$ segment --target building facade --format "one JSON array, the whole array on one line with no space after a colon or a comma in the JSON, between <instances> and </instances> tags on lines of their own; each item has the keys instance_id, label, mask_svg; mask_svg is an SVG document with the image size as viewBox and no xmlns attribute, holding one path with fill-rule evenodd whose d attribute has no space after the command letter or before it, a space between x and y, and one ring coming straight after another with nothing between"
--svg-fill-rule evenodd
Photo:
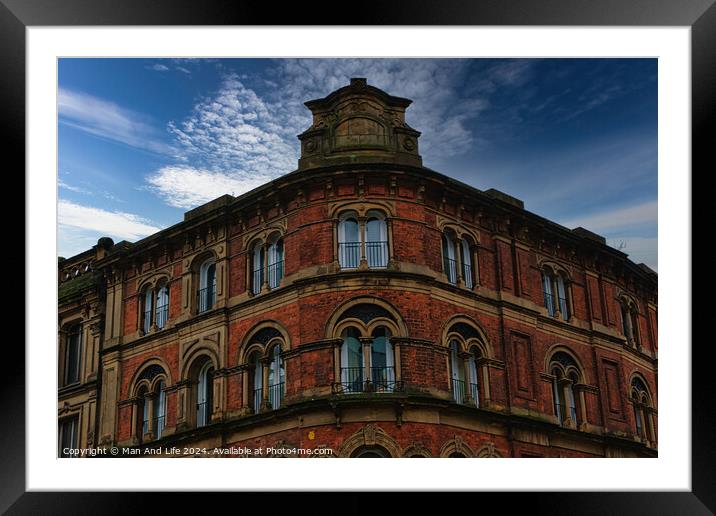
<instances>
[{"instance_id":1,"label":"building facade","mask_svg":"<svg viewBox=\"0 0 716 516\"><path fill-rule=\"evenodd\" d=\"M567 229L525 210L521 201L496 190L480 191L423 166L418 147L420 133L405 124L405 112L412 101L390 95L356 78L350 84L321 99L306 102L313 115L313 125L300 135L301 149L298 169L237 198L228 194L186 213L183 221L133 244L102 239L95 248L59 264L61 274L87 266L85 284L81 273L59 284L73 295L60 295L59 378L72 377L60 385L58 409L61 446L72 431L79 446L181 447L209 457L212 448L329 449L338 457L652 457L657 455L657 273L605 244L605 239L583 228Z\"/></svg>"}]
</instances>

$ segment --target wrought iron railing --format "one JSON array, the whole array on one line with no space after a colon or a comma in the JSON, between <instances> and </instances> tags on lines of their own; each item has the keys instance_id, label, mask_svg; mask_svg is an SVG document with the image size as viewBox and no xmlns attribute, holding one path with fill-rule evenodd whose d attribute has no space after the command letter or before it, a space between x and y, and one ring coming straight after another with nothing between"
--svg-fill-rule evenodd
<instances>
[{"instance_id":1,"label":"wrought iron railing","mask_svg":"<svg viewBox=\"0 0 716 516\"><path fill-rule=\"evenodd\" d=\"M568 406L563 404L555 403L556 410L556 414L558 418L561 425L566 424L568 416L570 418L572 423L575 425L577 424L577 419L576 408L572 406Z\"/></svg>"},{"instance_id":2,"label":"wrought iron railing","mask_svg":"<svg viewBox=\"0 0 716 516\"><path fill-rule=\"evenodd\" d=\"M464 403L466 398L465 393L466 393L465 386L465 382L462 380L452 378L452 388L453 396L454 400L458 403Z\"/></svg>"},{"instance_id":3,"label":"wrought iron railing","mask_svg":"<svg viewBox=\"0 0 716 516\"><path fill-rule=\"evenodd\" d=\"M373 392L393 392L396 388L395 372L394 367L371 367L371 375L370 382L366 384L367 389Z\"/></svg>"},{"instance_id":4,"label":"wrought iron railing","mask_svg":"<svg viewBox=\"0 0 716 516\"><path fill-rule=\"evenodd\" d=\"M556 311L555 302L554 296L550 293L544 292L544 298L545 306L547 309L548 313L550 316L554 316Z\"/></svg>"},{"instance_id":5,"label":"wrought iron railing","mask_svg":"<svg viewBox=\"0 0 716 516\"><path fill-rule=\"evenodd\" d=\"M479 408L480 405L479 400L479 389L478 384L474 383L469 383L470 389L470 394L471 398L470 402Z\"/></svg>"},{"instance_id":6,"label":"wrought iron railing","mask_svg":"<svg viewBox=\"0 0 716 516\"><path fill-rule=\"evenodd\" d=\"M569 312L566 298L559 297L558 299L560 312L564 320L568 320L569 318Z\"/></svg>"},{"instance_id":7,"label":"wrought iron railing","mask_svg":"<svg viewBox=\"0 0 716 516\"><path fill-rule=\"evenodd\" d=\"M383 268L387 267L388 261L388 241L373 241L366 243L366 251L368 266L372 268Z\"/></svg>"},{"instance_id":8,"label":"wrought iron railing","mask_svg":"<svg viewBox=\"0 0 716 516\"><path fill-rule=\"evenodd\" d=\"M446 257L444 259L444 271L446 275L449 282L453 284L457 284L457 265L456 260Z\"/></svg>"},{"instance_id":9,"label":"wrought iron railing","mask_svg":"<svg viewBox=\"0 0 716 516\"><path fill-rule=\"evenodd\" d=\"M168 304L166 305L158 306L156 310L156 318L155 322L156 326L160 329L164 328L168 319Z\"/></svg>"},{"instance_id":10,"label":"wrought iron railing","mask_svg":"<svg viewBox=\"0 0 716 516\"><path fill-rule=\"evenodd\" d=\"M278 287L283 276L284 270L284 264L283 260L282 260L269 265L268 266L267 272L269 288L273 289Z\"/></svg>"},{"instance_id":11,"label":"wrought iron railing","mask_svg":"<svg viewBox=\"0 0 716 516\"><path fill-rule=\"evenodd\" d=\"M160 439L162 435L165 425L165 416L158 416L153 418L154 428L154 434L156 439Z\"/></svg>"},{"instance_id":12,"label":"wrought iron railing","mask_svg":"<svg viewBox=\"0 0 716 516\"><path fill-rule=\"evenodd\" d=\"M215 303L215 291L213 287L205 287L207 288L200 289L197 293L197 313L201 313L212 309Z\"/></svg>"},{"instance_id":13,"label":"wrought iron railing","mask_svg":"<svg viewBox=\"0 0 716 516\"><path fill-rule=\"evenodd\" d=\"M356 268L360 265L361 249L361 242L342 242L338 244L339 257L339 261L341 268Z\"/></svg>"},{"instance_id":14,"label":"wrought iron railing","mask_svg":"<svg viewBox=\"0 0 716 516\"><path fill-rule=\"evenodd\" d=\"M209 423L210 413L210 408L208 402L201 402L197 404L197 427L205 426Z\"/></svg>"},{"instance_id":15,"label":"wrought iron railing","mask_svg":"<svg viewBox=\"0 0 716 516\"><path fill-rule=\"evenodd\" d=\"M252 404L252 408L255 414L260 411L263 398L263 388L255 388L253 392Z\"/></svg>"},{"instance_id":16,"label":"wrought iron railing","mask_svg":"<svg viewBox=\"0 0 716 516\"><path fill-rule=\"evenodd\" d=\"M341 382L344 393L355 393L364 392L365 382L364 371L364 367L345 367L341 369Z\"/></svg>"},{"instance_id":17,"label":"wrought iron railing","mask_svg":"<svg viewBox=\"0 0 716 516\"><path fill-rule=\"evenodd\" d=\"M151 325L151 321L152 311L150 310L145 310L143 316L143 331L145 334L149 332Z\"/></svg>"},{"instance_id":18,"label":"wrought iron railing","mask_svg":"<svg viewBox=\"0 0 716 516\"><path fill-rule=\"evenodd\" d=\"M464 262L462 266L463 270L463 279L466 287L472 290L473 286L472 266Z\"/></svg>"},{"instance_id":19,"label":"wrought iron railing","mask_svg":"<svg viewBox=\"0 0 716 516\"><path fill-rule=\"evenodd\" d=\"M283 397L285 384L282 382L277 384L271 385L268 388L268 400L272 409L276 409L280 408Z\"/></svg>"}]
</instances>

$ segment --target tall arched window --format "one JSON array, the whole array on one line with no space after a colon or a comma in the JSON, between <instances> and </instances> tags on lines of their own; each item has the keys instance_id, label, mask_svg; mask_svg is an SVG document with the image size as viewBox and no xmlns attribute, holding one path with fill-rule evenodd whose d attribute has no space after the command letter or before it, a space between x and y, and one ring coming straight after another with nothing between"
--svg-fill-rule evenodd
<instances>
[{"instance_id":1,"label":"tall arched window","mask_svg":"<svg viewBox=\"0 0 716 516\"><path fill-rule=\"evenodd\" d=\"M150 408L148 391L146 387L143 387L139 389L137 405L138 403L138 414L142 417L137 420L138 427L137 434L139 442L144 442L144 436L149 433L150 419Z\"/></svg>"},{"instance_id":2,"label":"tall arched window","mask_svg":"<svg viewBox=\"0 0 716 516\"><path fill-rule=\"evenodd\" d=\"M468 384L471 402L475 404L476 408L480 406L480 399L481 393L479 375L477 365L478 361L482 358L482 351L476 346L474 346L470 349L468 361Z\"/></svg>"},{"instance_id":3,"label":"tall arched window","mask_svg":"<svg viewBox=\"0 0 716 516\"><path fill-rule=\"evenodd\" d=\"M653 419L653 410L651 407L651 398L645 383L637 375L632 379L631 386L631 400L634 414L636 434L639 439L648 443L655 443L655 425Z\"/></svg>"},{"instance_id":4,"label":"tall arched window","mask_svg":"<svg viewBox=\"0 0 716 516\"><path fill-rule=\"evenodd\" d=\"M268 380L269 396L269 402L272 409L276 409L280 408L285 389L285 371L283 361L281 355L281 349L280 345L274 345L271 357L271 361L269 367L269 376Z\"/></svg>"},{"instance_id":5,"label":"tall arched window","mask_svg":"<svg viewBox=\"0 0 716 516\"><path fill-rule=\"evenodd\" d=\"M381 326L375 329L372 334L371 351L371 381L373 388L376 392L393 392L395 385L395 371L393 350L390 341L391 334L388 328Z\"/></svg>"},{"instance_id":6,"label":"tall arched window","mask_svg":"<svg viewBox=\"0 0 716 516\"><path fill-rule=\"evenodd\" d=\"M471 289L473 288L475 280L475 273L472 261L472 253L471 249L472 243L468 238L464 237L460 240L460 252L462 267L462 277L466 288Z\"/></svg>"},{"instance_id":7,"label":"tall arched window","mask_svg":"<svg viewBox=\"0 0 716 516\"><path fill-rule=\"evenodd\" d=\"M256 350L249 358L249 362L251 367L252 389L251 407L255 414L259 412L261 408L263 397L263 366L261 358L261 354Z\"/></svg>"},{"instance_id":8,"label":"tall arched window","mask_svg":"<svg viewBox=\"0 0 716 516\"><path fill-rule=\"evenodd\" d=\"M203 262L200 268L199 275L199 289L197 293L197 312L200 313L210 310L214 307L216 300L216 265L213 257Z\"/></svg>"},{"instance_id":9,"label":"tall arched window","mask_svg":"<svg viewBox=\"0 0 716 516\"><path fill-rule=\"evenodd\" d=\"M554 412L559 424L563 426L574 427L582 423L585 412L580 399L575 394L575 386L580 383L581 373L574 359L566 353L561 351L554 354L550 363L550 371L553 377L552 384Z\"/></svg>"},{"instance_id":10,"label":"tall arched window","mask_svg":"<svg viewBox=\"0 0 716 516\"><path fill-rule=\"evenodd\" d=\"M157 287L156 300L155 323L158 329L163 329L165 326L168 318L169 300L169 287L167 283L163 282Z\"/></svg>"},{"instance_id":11,"label":"tall arched window","mask_svg":"<svg viewBox=\"0 0 716 516\"><path fill-rule=\"evenodd\" d=\"M442 235L443 259L443 270L449 282L453 284L457 284L457 264L455 252L455 242L454 235L450 229Z\"/></svg>"},{"instance_id":12,"label":"tall arched window","mask_svg":"<svg viewBox=\"0 0 716 516\"><path fill-rule=\"evenodd\" d=\"M569 294L565 273L561 271L556 271L551 267L545 266L542 271L542 280L544 300L545 306L550 316L555 317L561 316L565 320L569 320L571 316Z\"/></svg>"},{"instance_id":13,"label":"tall arched window","mask_svg":"<svg viewBox=\"0 0 716 516\"><path fill-rule=\"evenodd\" d=\"M454 400L459 403L463 403L466 398L465 371L462 358L460 356L460 343L456 340L450 340L450 363L451 375L452 391Z\"/></svg>"},{"instance_id":14,"label":"tall arched window","mask_svg":"<svg viewBox=\"0 0 716 516\"><path fill-rule=\"evenodd\" d=\"M627 297L622 297L620 300L623 334L627 339L628 344L633 347L640 347L638 316L638 309L636 303L631 299Z\"/></svg>"},{"instance_id":15,"label":"tall arched window","mask_svg":"<svg viewBox=\"0 0 716 516\"><path fill-rule=\"evenodd\" d=\"M265 249L262 241L257 241L253 246L251 254L252 287L252 294L258 294L261 292L265 278L264 262L265 260Z\"/></svg>"},{"instance_id":16,"label":"tall arched window","mask_svg":"<svg viewBox=\"0 0 716 516\"><path fill-rule=\"evenodd\" d=\"M273 289L278 287L283 276L284 266L284 252L283 241L277 233L269 240L268 253L268 269L267 267L268 284L269 288Z\"/></svg>"},{"instance_id":17,"label":"tall arched window","mask_svg":"<svg viewBox=\"0 0 716 516\"><path fill-rule=\"evenodd\" d=\"M71 385L80 381L81 353L81 325L75 325L68 329L65 346L64 379L64 385Z\"/></svg>"},{"instance_id":18,"label":"tall arched window","mask_svg":"<svg viewBox=\"0 0 716 516\"><path fill-rule=\"evenodd\" d=\"M361 246L360 229L357 216L354 212L347 212L341 216L338 226L338 250L340 267L346 269L359 267L361 256Z\"/></svg>"},{"instance_id":19,"label":"tall arched window","mask_svg":"<svg viewBox=\"0 0 716 516\"><path fill-rule=\"evenodd\" d=\"M157 385L154 404L154 424L153 426L156 440L162 438L163 431L166 425L166 395L165 388L166 386L164 381L160 380Z\"/></svg>"},{"instance_id":20,"label":"tall arched window","mask_svg":"<svg viewBox=\"0 0 716 516\"><path fill-rule=\"evenodd\" d=\"M388 261L388 242L386 221L384 215L378 211L372 210L367 213L366 232L366 255L369 268L383 268L387 267Z\"/></svg>"},{"instance_id":21,"label":"tall arched window","mask_svg":"<svg viewBox=\"0 0 716 516\"><path fill-rule=\"evenodd\" d=\"M149 333L152 323L153 318L154 296L154 291L149 287L147 287L144 296L143 326L143 330L145 334Z\"/></svg>"},{"instance_id":22,"label":"tall arched window","mask_svg":"<svg viewBox=\"0 0 716 516\"><path fill-rule=\"evenodd\" d=\"M197 427L201 427L210 423L213 406L213 374L214 370L212 362L207 360L199 371L197 386L197 394L196 415Z\"/></svg>"},{"instance_id":23,"label":"tall arched window","mask_svg":"<svg viewBox=\"0 0 716 516\"><path fill-rule=\"evenodd\" d=\"M363 392L366 375L366 371L364 370L362 345L359 339L360 333L358 329L353 327L348 327L343 332L342 336L343 342L341 348L341 381L344 392Z\"/></svg>"}]
</instances>

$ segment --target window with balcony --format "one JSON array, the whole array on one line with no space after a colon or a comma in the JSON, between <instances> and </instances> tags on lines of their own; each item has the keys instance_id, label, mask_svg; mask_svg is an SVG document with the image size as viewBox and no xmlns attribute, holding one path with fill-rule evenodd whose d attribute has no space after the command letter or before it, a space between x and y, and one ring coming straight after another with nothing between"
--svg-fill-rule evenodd
<instances>
[{"instance_id":1,"label":"window with balcony","mask_svg":"<svg viewBox=\"0 0 716 516\"><path fill-rule=\"evenodd\" d=\"M576 386L581 383L581 372L575 360L565 352L559 351L553 355L550 364L550 372L552 376L552 386L554 413L560 426L575 428L582 423L584 414L580 399L575 392Z\"/></svg>"},{"instance_id":2,"label":"window with balcony","mask_svg":"<svg viewBox=\"0 0 716 516\"><path fill-rule=\"evenodd\" d=\"M199 287L197 293L197 313L202 313L212 309L216 302L216 266L215 259L212 257L202 263L199 269Z\"/></svg>"},{"instance_id":3,"label":"window with balcony","mask_svg":"<svg viewBox=\"0 0 716 516\"><path fill-rule=\"evenodd\" d=\"M244 377L244 406L248 408L254 413L278 409L283 406L286 388L286 376L283 352L285 345L284 335L274 326L264 326L248 336L246 345L245 366L247 372Z\"/></svg>"},{"instance_id":4,"label":"window with balcony","mask_svg":"<svg viewBox=\"0 0 716 516\"><path fill-rule=\"evenodd\" d=\"M274 233L266 242L259 240L252 245L250 255L250 277L251 293L255 295L259 294L265 289L272 290L279 287L284 274L284 244L280 234Z\"/></svg>"},{"instance_id":5,"label":"window with balcony","mask_svg":"<svg viewBox=\"0 0 716 516\"><path fill-rule=\"evenodd\" d=\"M450 325L446 338L448 343L450 388L454 401L461 404L466 404L480 407L482 402L489 400L489 374L487 368L487 348L484 337L473 325L466 322L461 321Z\"/></svg>"},{"instance_id":6,"label":"window with balcony","mask_svg":"<svg viewBox=\"0 0 716 516\"><path fill-rule=\"evenodd\" d=\"M632 347L640 348L640 339L638 319L638 311L637 304L630 298L623 296L620 300L621 315L622 323L622 331L627 340L627 343Z\"/></svg>"},{"instance_id":7,"label":"window with balcony","mask_svg":"<svg viewBox=\"0 0 716 516\"><path fill-rule=\"evenodd\" d=\"M635 424L635 434L639 440L650 445L656 441L655 436L655 426L653 418L653 410L650 395L645 382L639 376L635 376L631 382L631 390L630 399L633 409Z\"/></svg>"},{"instance_id":8,"label":"window with balcony","mask_svg":"<svg viewBox=\"0 0 716 516\"><path fill-rule=\"evenodd\" d=\"M142 332L146 334L153 330L160 330L164 328L168 320L169 302L169 286L167 280L163 280L154 287L147 286L141 298L143 304L141 326Z\"/></svg>"},{"instance_id":9,"label":"window with balcony","mask_svg":"<svg viewBox=\"0 0 716 516\"><path fill-rule=\"evenodd\" d=\"M78 415L73 417L65 418L59 421L58 434L58 457L63 458L72 457L70 450L79 448L79 438L78 433L79 427L78 423L79 419Z\"/></svg>"},{"instance_id":10,"label":"window with balcony","mask_svg":"<svg viewBox=\"0 0 716 516\"><path fill-rule=\"evenodd\" d=\"M162 437L164 429L166 425L166 400L165 383L162 379L157 385L155 394L153 421L153 431L155 439L159 439Z\"/></svg>"},{"instance_id":11,"label":"window with balcony","mask_svg":"<svg viewBox=\"0 0 716 516\"><path fill-rule=\"evenodd\" d=\"M202 427L208 425L211 421L211 416L213 408L213 380L214 368L212 363L208 358L198 371L198 376L196 382L196 427Z\"/></svg>"},{"instance_id":12,"label":"window with balcony","mask_svg":"<svg viewBox=\"0 0 716 516\"><path fill-rule=\"evenodd\" d=\"M477 276L473 256L474 242L472 238L466 235L459 236L452 228L446 228L442 235L442 245L443 271L449 284L457 285L460 281L463 286L472 290L476 283Z\"/></svg>"},{"instance_id":13,"label":"window with balcony","mask_svg":"<svg viewBox=\"0 0 716 516\"><path fill-rule=\"evenodd\" d=\"M341 389L343 393L380 392L392 392L396 387L395 364L393 348L390 342L391 332L387 327L381 326L374 328L369 337L364 337L358 327L350 326L343 330L341 337L343 341L341 345L341 365L340 369L341 377Z\"/></svg>"},{"instance_id":14,"label":"window with balcony","mask_svg":"<svg viewBox=\"0 0 716 516\"><path fill-rule=\"evenodd\" d=\"M352 211L346 212L339 217L338 230L338 258L341 269L354 269L362 266L372 268L386 268L389 261L389 254L388 235L386 217L382 212L375 210L369 210L364 217L358 217L357 213Z\"/></svg>"},{"instance_id":15,"label":"window with balcony","mask_svg":"<svg viewBox=\"0 0 716 516\"><path fill-rule=\"evenodd\" d=\"M545 306L549 315L556 318L561 318L566 321L570 320L571 315L568 283L566 273L549 266L545 266L542 270L542 286Z\"/></svg>"},{"instance_id":16,"label":"window with balcony","mask_svg":"<svg viewBox=\"0 0 716 516\"><path fill-rule=\"evenodd\" d=\"M64 378L63 378L65 386L80 382L81 354L81 327L79 324L71 327L67 332L65 345Z\"/></svg>"}]
</instances>

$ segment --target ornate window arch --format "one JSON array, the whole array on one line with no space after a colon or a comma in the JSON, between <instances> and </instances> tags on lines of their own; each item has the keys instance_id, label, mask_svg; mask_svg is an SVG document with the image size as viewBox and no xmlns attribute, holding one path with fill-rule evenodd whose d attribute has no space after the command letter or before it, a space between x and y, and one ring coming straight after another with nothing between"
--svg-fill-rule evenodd
<instances>
[{"instance_id":1,"label":"ornate window arch","mask_svg":"<svg viewBox=\"0 0 716 516\"><path fill-rule=\"evenodd\" d=\"M343 394L362 392L392 392L401 388L399 353L392 338L406 336L405 325L391 306L372 298L358 298L342 306L334 313L329 322L329 337L339 342L334 351L335 375L334 391Z\"/></svg>"},{"instance_id":2,"label":"ornate window arch","mask_svg":"<svg viewBox=\"0 0 716 516\"><path fill-rule=\"evenodd\" d=\"M163 329L166 325L168 320L170 295L170 275L166 273L161 273L142 282L138 287L140 308L138 325L142 334L146 335L150 332Z\"/></svg>"},{"instance_id":3,"label":"ornate window arch","mask_svg":"<svg viewBox=\"0 0 716 516\"><path fill-rule=\"evenodd\" d=\"M472 290L479 283L479 274L477 266L477 256L476 252L478 239L475 234L457 225L449 223L441 223L439 226L442 233L441 237L442 243L443 272L448 282L455 285L459 285Z\"/></svg>"},{"instance_id":4,"label":"ornate window arch","mask_svg":"<svg viewBox=\"0 0 716 516\"><path fill-rule=\"evenodd\" d=\"M166 369L161 359L152 359L144 363L137 371L131 383L134 401L132 433L139 443L161 438L166 426L167 405L166 394L167 385L170 380Z\"/></svg>"},{"instance_id":5,"label":"ornate window arch","mask_svg":"<svg viewBox=\"0 0 716 516\"><path fill-rule=\"evenodd\" d=\"M389 236L388 211L380 205L366 207L364 206L356 207L348 204L338 211L337 224L337 250L338 262L341 269L351 269L362 268L377 269L386 268L390 260L390 240Z\"/></svg>"},{"instance_id":6,"label":"ornate window arch","mask_svg":"<svg viewBox=\"0 0 716 516\"><path fill-rule=\"evenodd\" d=\"M201 255L195 260L197 273L196 308L196 313L202 313L213 309L216 303L217 289L217 277L216 256L212 253Z\"/></svg>"},{"instance_id":7,"label":"ornate window arch","mask_svg":"<svg viewBox=\"0 0 716 516\"><path fill-rule=\"evenodd\" d=\"M275 323L261 323L249 332L242 347L242 355L240 359L245 371L243 378L243 405L256 413L269 410L276 410L282 406L286 391L285 353L288 349L288 342L285 330Z\"/></svg>"},{"instance_id":8,"label":"ornate window arch","mask_svg":"<svg viewBox=\"0 0 716 516\"><path fill-rule=\"evenodd\" d=\"M558 264L551 262L543 262L540 267L544 303L548 313L551 317L560 318L568 322L571 318L573 313L573 306L571 292L571 282L569 272L563 267Z\"/></svg>"},{"instance_id":9,"label":"ornate window arch","mask_svg":"<svg viewBox=\"0 0 716 516\"><path fill-rule=\"evenodd\" d=\"M264 291L272 290L281 287L285 271L285 253L283 231L274 226L253 237L247 245L249 269L248 278L249 290L251 294L257 295Z\"/></svg>"},{"instance_id":10,"label":"ornate window arch","mask_svg":"<svg viewBox=\"0 0 716 516\"><path fill-rule=\"evenodd\" d=\"M548 370L552 378L552 389L554 414L560 426L576 427L586 422L586 413L585 400L581 392L577 393L576 387L584 384L582 369L572 354L561 347L552 353L548 362Z\"/></svg>"},{"instance_id":11,"label":"ornate window arch","mask_svg":"<svg viewBox=\"0 0 716 516\"><path fill-rule=\"evenodd\" d=\"M656 442L656 437L655 432L656 426L654 422L654 412L652 398L646 381L640 374L634 373L630 382L630 400L632 404L635 422L636 437L649 445Z\"/></svg>"},{"instance_id":12,"label":"ornate window arch","mask_svg":"<svg viewBox=\"0 0 716 516\"><path fill-rule=\"evenodd\" d=\"M490 350L483 332L468 317L458 316L451 319L445 327L443 341L447 344L449 354L448 367L450 382L450 388L455 402L472 405L479 407L489 403L490 395L489 369L487 364Z\"/></svg>"}]
</instances>

